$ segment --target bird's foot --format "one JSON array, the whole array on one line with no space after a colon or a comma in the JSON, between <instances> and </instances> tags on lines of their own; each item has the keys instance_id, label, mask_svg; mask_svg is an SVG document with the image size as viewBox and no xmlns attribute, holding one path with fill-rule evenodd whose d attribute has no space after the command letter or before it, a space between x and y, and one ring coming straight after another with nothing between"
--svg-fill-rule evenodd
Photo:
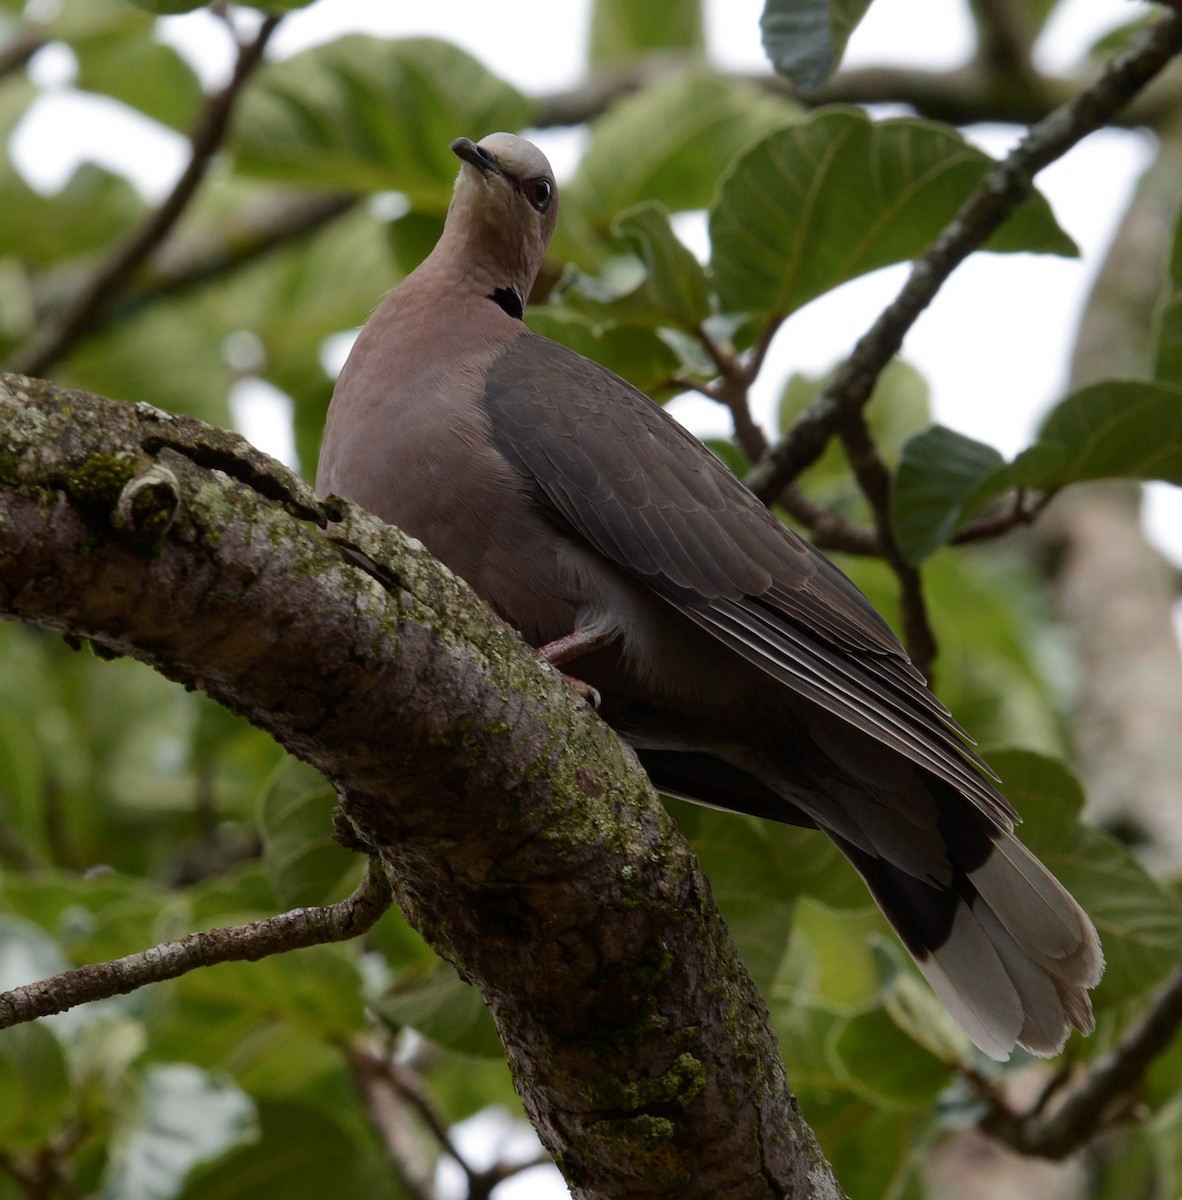
<instances>
[{"instance_id":1,"label":"bird's foot","mask_svg":"<svg viewBox=\"0 0 1182 1200\"><path fill-rule=\"evenodd\" d=\"M608 644L615 637L614 633L593 629L578 629L539 648L538 652L545 661L556 667L563 663ZM601 695L597 689L577 677L562 672L564 678L574 691L592 707L598 710L601 703Z\"/></svg>"},{"instance_id":2,"label":"bird's foot","mask_svg":"<svg viewBox=\"0 0 1182 1200\"><path fill-rule=\"evenodd\" d=\"M538 648L538 653L549 663L556 666L607 645L616 637L615 631L593 629L577 629L571 633L548 643Z\"/></svg>"},{"instance_id":3,"label":"bird's foot","mask_svg":"<svg viewBox=\"0 0 1182 1200\"><path fill-rule=\"evenodd\" d=\"M583 699L592 709L599 710L601 703L601 695L597 689L584 681L562 672L562 677L575 693Z\"/></svg>"}]
</instances>

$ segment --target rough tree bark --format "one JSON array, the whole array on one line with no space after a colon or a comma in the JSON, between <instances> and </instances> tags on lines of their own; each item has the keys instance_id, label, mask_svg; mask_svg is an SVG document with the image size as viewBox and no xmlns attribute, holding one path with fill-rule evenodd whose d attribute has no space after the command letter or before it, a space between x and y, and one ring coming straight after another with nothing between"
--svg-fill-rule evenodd
<instances>
[{"instance_id":1,"label":"rough tree bark","mask_svg":"<svg viewBox=\"0 0 1182 1200\"><path fill-rule=\"evenodd\" d=\"M493 1013L528 1113L577 1197L830 1198L841 1194L788 1088L765 1006L743 969L691 852L672 826L631 753L468 589L401 533L348 506L335 524L302 482L237 437L142 405L126 405L13 376L0 376L0 613L93 640L107 650L132 655L245 715L332 779L359 838L380 855L405 914L434 947L480 989Z\"/></svg>"}]
</instances>

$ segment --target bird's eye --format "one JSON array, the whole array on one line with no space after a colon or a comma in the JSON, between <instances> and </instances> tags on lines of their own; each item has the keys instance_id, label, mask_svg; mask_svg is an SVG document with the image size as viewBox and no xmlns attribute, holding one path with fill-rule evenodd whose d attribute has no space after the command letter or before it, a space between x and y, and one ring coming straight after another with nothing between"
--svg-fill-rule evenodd
<instances>
[{"instance_id":1,"label":"bird's eye","mask_svg":"<svg viewBox=\"0 0 1182 1200\"><path fill-rule=\"evenodd\" d=\"M539 177L525 182L524 189L526 197L532 206L540 213L545 211L551 202L553 191L553 186L547 178Z\"/></svg>"}]
</instances>

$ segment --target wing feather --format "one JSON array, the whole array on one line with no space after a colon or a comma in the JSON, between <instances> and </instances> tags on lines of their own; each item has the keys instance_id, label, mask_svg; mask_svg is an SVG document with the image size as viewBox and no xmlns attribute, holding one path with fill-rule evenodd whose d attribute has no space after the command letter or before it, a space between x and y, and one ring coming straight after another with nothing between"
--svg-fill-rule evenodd
<instances>
[{"instance_id":1,"label":"wing feather","mask_svg":"<svg viewBox=\"0 0 1182 1200\"><path fill-rule=\"evenodd\" d=\"M991 774L945 708L932 694L885 622L850 581L831 563L775 518L704 446L645 396L606 369L543 337L525 336L510 344L489 369L485 395L496 445L514 467L535 480L543 498L568 525L605 556L648 585L698 625L784 685L899 752L970 797L991 818L1008 825L1017 815L983 776Z\"/></svg>"}]
</instances>

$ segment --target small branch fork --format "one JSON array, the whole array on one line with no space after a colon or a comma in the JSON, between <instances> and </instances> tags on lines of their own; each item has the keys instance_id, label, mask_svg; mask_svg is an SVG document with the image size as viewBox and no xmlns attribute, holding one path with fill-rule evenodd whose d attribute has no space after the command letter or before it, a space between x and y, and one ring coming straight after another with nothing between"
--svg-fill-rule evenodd
<instances>
[{"instance_id":1,"label":"small branch fork","mask_svg":"<svg viewBox=\"0 0 1182 1200\"><path fill-rule=\"evenodd\" d=\"M969 254L978 249L1032 191L1034 175L1108 121L1182 49L1182 0L1172 0L1173 11L1148 29L1086 90L1035 125L1006 159L997 163L915 265L903 289L856 345L853 352L784 438L772 447L750 413L749 391L783 318L771 317L753 348L742 357L717 344L703 329L694 331L720 374L711 384L675 381L724 405L731 412L737 441L755 465L745 481L766 503L778 502L807 527L820 548L884 557L900 581L905 640L915 664L927 672L936 652L918 569L902 557L895 543L890 520L890 476L862 415L881 373L900 348L906 334L954 270ZM818 459L833 436L838 436L874 515L875 531L862 530L832 511L808 501L792 484L799 474ZM956 536L955 542L966 543L992 538L1035 519L1052 497L1046 496L1031 504L1020 494L1008 511L979 519Z\"/></svg>"},{"instance_id":2,"label":"small branch fork","mask_svg":"<svg viewBox=\"0 0 1182 1200\"><path fill-rule=\"evenodd\" d=\"M1102 126L1182 49L1182 17L1172 12L1143 32L1126 52L1118 56L1093 86L1034 126L1007 158L994 167L916 264L898 297L886 308L786 438L770 449L748 476L748 486L769 501L821 455L829 439L864 408L883 369L900 348L906 334L954 270L969 254L978 249L1032 191L1034 175Z\"/></svg>"},{"instance_id":3,"label":"small branch fork","mask_svg":"<svg viewBox=\"0 0 1182 1200\"><path fill-rule=\"evenodd\" d=\"M1136 1025L1129 1029L1111 1053L1097 1062L1077 1084L1064 1091L1062 1078L1056 1076L1030 1112L1015 1113L988 1082L974 1076L973 1081L990 1105L990 1111L982 1124L983 1129L1021 1153L1055 1159L1065 1158L1126 1113L1133 1096L1155 1058L1170 1044L1182 1026L1182 970L1178 971L1166 984ZM1051 1099L1059 1101L1052 1108Z\"/></svg>"},{"instance_id":4,"label":"small branch fork","mask_svg":"<svg viewBox=\"0 0 1182 1200\"><path fill-rule=\"evenodd\" d=\"M371 859L365 878L355 892L344 901L321 907L301 908L243 925L219 928L191 934L179 941L166 942L139 953L107 962L78 967L28 985L0 993L0 1030L70 1009L80 1004L130 992L147 984L175 978L197 968L233 961L251 961L313 945L350 940L367 932L392 905L392 893L384 870L377 860Z\"/></svg>"},{"instance_id":5,"label":"small branch fork","mask_svg":"<svg viewBox=\"0 0 1182 1200\"><path fill-rule=\"evenodd\" d=\"M4 369L38 377L64 356L77 341L97 324L99 317L124 288L133 274L166 237L193 199L225 137L234 105L249 77L261 61L268 42L281 20L281 14L266 15L253 39L239 43L236 63L230 80L222 90L209 99L190 136L190 159L168 197L119 245L40 334L15 351Z\"/></svg>"},{"instance_id":6,"label":"small branch fork","mask_svg":"<svg viewBox=\"0 0 1182 1200\"><path fill-rule=\"evenodd\" d=\"M355 1047L350 1054L355 1079L366 1104L371 1122L381 1138L405 1188L415 1200L437 1200L432 1180L434 1163L419 1150L407 1117L411 1113L426 1129L444 1154L455 1162L463 1173L467 1184L467 1200L487 1200L499 1184L528 1170L552 1163L550 1156L543 1152L520 1162L498 1160L486 1169L478 1169L469 1162L455 1144L445 1115L429 1092L420 1074L410 1065L399 1061L393 1052L369 1047Z\"/></svg>"}]
</instances>

